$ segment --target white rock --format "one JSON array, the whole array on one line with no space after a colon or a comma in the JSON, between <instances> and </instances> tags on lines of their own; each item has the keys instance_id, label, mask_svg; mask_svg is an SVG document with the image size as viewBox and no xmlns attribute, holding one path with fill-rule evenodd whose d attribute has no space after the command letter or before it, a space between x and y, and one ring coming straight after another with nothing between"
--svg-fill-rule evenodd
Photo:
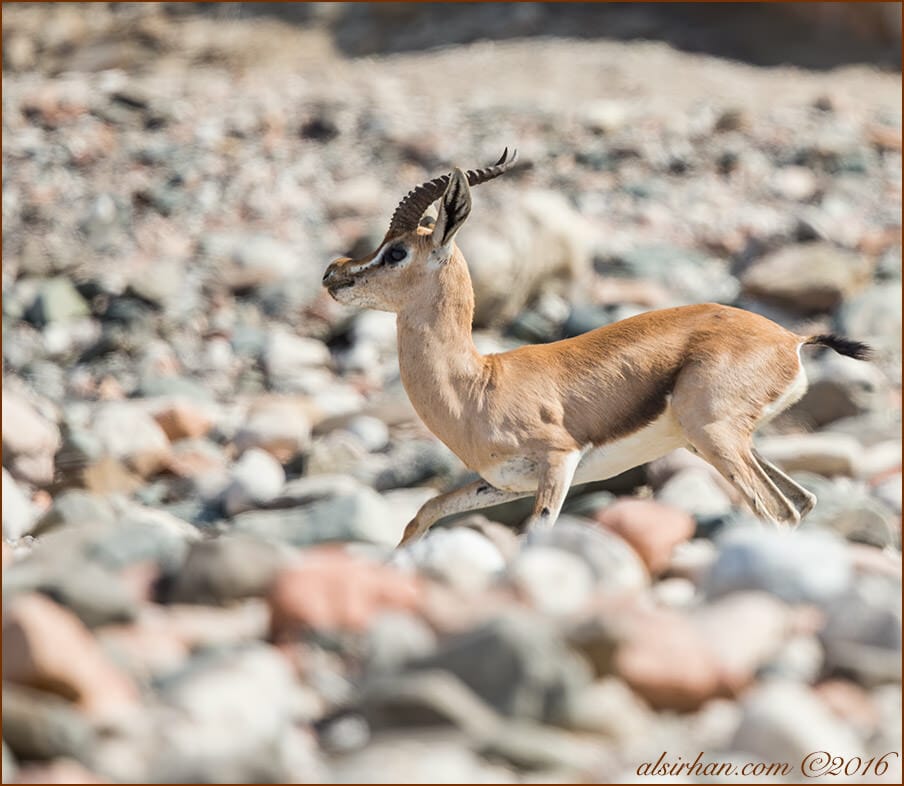
<instances>
[{"instance_id":1,"label":"white rock","mask_svg":"<svg viewBox=\"0 0 904 786\"><path fill-rule=\"evenodd\" d=\"M661 580L652 586L652 595L660 605L671 608L684 609L692 607L696 601L696 588L694 582L684 577L675 576Z\"/></svg>"},{"instance_id":2,"label":"white rock","mask_svg":"<svg viewBox=\"0 0 904 786\"><path fill-rule=\"evenodd\" d=\"M246 451L232 468L231 480L223 494L223 507L227 515L233 516L244 511L256 508L276 498L282 489L285 482L285 473L279 462L269 453L256 447Z\"/></svg>"},{"instance_id":3,"label":"white rock","mask_svg":"<svg viewBox=\"0 0 904 786\"><path fill-rule=\"evenodd\" d=\"M329 365L330 355L328 348L318 340L296 335L284 329L276 328L269 333L263 355L264 366L269 377L274 384L295 386L295 383L309 375L313 369Z\"/></svg>"},{"instance_id":4,"label":"white rock","mask_svg":"<svg viewBox=\"0 0 904 786\"><path fill-rule=\"evenodd\" d=\"M53 457L60 443L60 434L56 424L43 417L25 397L4 388L2 394L2 439L4 466L11 467L18 477L23 477L31 483L42 484L51 482L53 478Z\"/></svg>"},{"instance_id":5,"label":"white rock","mask_svg":"<svg viewBox=\"0 0 904 786\"><path fill-rule=\"evenodd\" d=\"M844 722L832 714L827 705L818 698L809 687L793 682L776 680L767 682L751 690L742 701L742 718L733 740L732 749L752 754L767 762L779 761L800 762L815 751L830 751L832 756L850 757L863 755L862 743Z\"/></svg>"},{"instance_id":6,"label":"white rock","mask_svg":"<svg viewBox=\"0 0 904 786\"><path fill-rule=\"evenodd\" d=\"M99 441L105 453L117 459L139 462L151 471L164 460L169 453L170 443L164 431L149 412L141 405L135 402L111 402L100 406L94 414L92 425L92 433Z\"/></svg>"},{"instance_id":7,"label":"white rock","mask_svg":"<svg viewBox=\"0 0 904 786\"><path fill-rule=\"evenodd\" d=\"M816 433L778 435L759 438L757 442L758 449L765 458L775 463L787 472L807 471L826 476L840 475L850 477L856 476L863 460L863 451L858 440L850 435L824 431Z\"/></svg>"},{"instance_id":8,"label":"white rock","mask_svg":"<svg viewBox=\"0 0 904 786\"><path fill-rule=\"evenodd\" d=\"M472 592L481 591L494 581L505 567L505 561L498 549L489 539L469 528L433 529L427 536L404 549L407 554L420 569L441 579L460 590Z\"/></svg>"},{"instance_id":9,"label":"white rock","mask_svg":"<svg viewBox=\"0 0 904 786\"><path fill-rule=\"evenodd\" d=\"M10 540L16 540L31 531L37 519L37 513L27 496L23 492L4 466L2 470L2 518L3 538Z\"/></svg>"},{"instance_id":10,"label":"white rock","mask_svg":"<svg viewBox=\"0 0 904 786\"><path fill-rule=\"evenodd\" d=\"M263 400L252 406L244 423L235 434L235 443L240 452L256 447L261 448L272 454L283 464L308 447L311 436L311 424L307 414L299 402L290 398L273 398Z\"/></svg>"},{"instance_id":11,"label":"white rock","mask_svg":"<svg viewBox=\"0 0 904 786\"><path fill-rule=\"evenodd\" d=\"M697 517L721 516L731 512L732 503L725 491L715 482L708 470L693 468L677 472L663 485L655 496L658 501L685 511Z\"/></svg>"},{"instance_id":12,"label":"white rock","mask_svg":"<svg viewBox=\"0 0 904 786\"><path fill-rule=\"evenodd\" d=\"M380 451L388 445L390 436L388 427L381 419L370 416L360 415L350 420L344 428L357 437L369 452Z\"/></svg>"},{"instance_id":13,"label":"white rock","mask_svg":"<svg viewBox=\"0 0 904 786\"><path fill-rule=\"evenodd\" d=\"M556 548L539 546L522 551L509 570L510 581L532 606L543 613L555 616L563 616L576 612L586 603L594 588L595 581L589 566L577 556Z\"/></svg>"}]
</instances>

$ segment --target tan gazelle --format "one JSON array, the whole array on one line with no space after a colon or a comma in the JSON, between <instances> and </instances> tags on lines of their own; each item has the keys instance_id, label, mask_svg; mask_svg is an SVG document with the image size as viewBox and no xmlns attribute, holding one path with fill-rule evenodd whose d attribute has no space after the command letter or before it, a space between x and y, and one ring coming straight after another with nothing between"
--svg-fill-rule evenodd
<instances>
[{"instance_id":1,"label":"tan gazelle","mask_svg":"<svg viewBox=\"0 0 904 786\"><path fill-rule=\"evenodd\" d=\"M472 341L473 292L466 262L453 240L471 211L470 187L498 177L513 164L506 151L495 165L466 173L459 169L414 188L397 206L384 240L372 254L359 259L339 258L328 267L322 282L338 302L396 312L400 376L416 411L428 428L482 479L428 501L406 527L402 544L417 538L442 517L537 494L526 529L554 525L570 485L608 478L684 446L706 459L730 482L759 517L778 523L795 524L816 504L814 496L757 453L751 442L754 430L799 399L808 386L798 353L803 345L818 343L860 360L869 357L868 346L833 335L800 336L759 315L715 303L650 311L569 339L482 356ZM434 201L441 200L435 224L421 218Z\"/></svg>"}]
</instances>

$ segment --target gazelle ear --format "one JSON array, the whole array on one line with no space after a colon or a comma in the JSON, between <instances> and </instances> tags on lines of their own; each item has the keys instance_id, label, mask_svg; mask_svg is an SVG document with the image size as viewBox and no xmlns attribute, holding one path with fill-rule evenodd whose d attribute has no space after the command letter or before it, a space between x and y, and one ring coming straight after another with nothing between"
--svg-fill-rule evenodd
<instances>
[{"instance_id":1,"label":"gazelle ear","mask_svg":"<svg viewBox=\"0 0 904 786\"><path fill-rule=\"evenodd\" d=\"M450 179L442 199L438 217L432 234L434 247L442 247L448 245L467 218L471 210L471 200L469 184L465 174L460 168L455 168L451 174Z\"/></svg>"}]
</instances>

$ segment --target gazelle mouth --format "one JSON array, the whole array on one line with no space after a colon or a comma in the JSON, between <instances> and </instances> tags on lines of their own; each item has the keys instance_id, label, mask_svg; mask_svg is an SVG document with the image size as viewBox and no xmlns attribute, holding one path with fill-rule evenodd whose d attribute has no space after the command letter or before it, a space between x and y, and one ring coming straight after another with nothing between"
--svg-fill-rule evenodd
<instances>
[{"instance_id":1,"label":"gazelle mouth","mask_svg":"<svg viewBox=\"0 0 904 786\"><path fill-rule=\"evenodd\" d=\"M337 292L343 289L352 288L355 284L354 279L341 282L332 283L327 286L327 289L330 295L335 299Z\"/></svg>"}]
</instances>

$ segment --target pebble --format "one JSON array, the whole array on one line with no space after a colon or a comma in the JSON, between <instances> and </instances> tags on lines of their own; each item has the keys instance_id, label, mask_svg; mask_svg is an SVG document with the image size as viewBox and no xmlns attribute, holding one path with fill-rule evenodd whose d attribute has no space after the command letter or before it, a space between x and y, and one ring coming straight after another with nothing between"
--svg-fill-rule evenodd
<instances>
[{"instance_id":1,"label":"pebble","mask_svg":"<svg viewBox=\"0 0 904 786\"><path fill-rule=\"evenodd\" d=\"M367 630L380 612L415 610L419 602L418 580L395 569L356 557L331 547L307 551L304 561L296 566L287 566L278 572L268 594L272 617L273 634L278 638L299 630L334 632Z\"/></svg>"},{"instance_id":2,"label":"pebble","mask_svg":"<svg viewBox=\"0 0 904 786\"><path fill-rule=\"evenodd\" d=\"M633 618L626 639L615 648L612 664L615 675L621 678L654 709L667 709L687 712L698 709L708 700L719 694L722 686L720 658L693 624L683 615L672 610L638 612Z\"/></svg>"},{"instance_id":3,"label":"pebble","mask_svg":"<svg viewBox=\"0 0 904 786\"><path fill-rule=\"evenodd\" d=\"M763 590L789 603L809 603L824 605L841 596L850 585L852 574L850 559L843 542L836 536L820 531L781 532L774 530L752 528L730 532L718 541L719 553L704 580L704 589L709 597L714 598L744 590Z\"/></svg>"},{"instance_id":4,"label":"pebble","mask_svg":"<svg viewBox=\"0 0 904 786\"><path fill-rule=\"evenodd\" d=\"M89 632L73 614L40 595L28 594L15 598L5 611L3 623L3 679L11 683L45 689L74 701L90 715L107 716L135 705L139 698L136 686L107 659ZM70 657L72 653L79 653L77 658Z\"/></svg>"},{"instance_id":5,"label":"pebble","mask_svg":"<svg viewBox=\"0 0 904 786\"><path fill-rule=\"evenodd\" d=\"M793 622L791 612L783 603L767 593L759 592L738 592L727 596L698 610L693 616L693 621L718 659L722 684L731 695L738 695L752 683L759 669L777 655L791 634Z\"/></svg>"},{"instance_id":6,"label":"pebble","mask_svg":"<svg viewBox=\"0 0 904 786\"><path fill-rule=\"evenodd\" d=\"M455 675L498 712L511 717L526 718L551 722L564 721L574 700L590 681L589 669L566 648L560 636L548 621L523 612L510 612L467 632L451 637L442 643L435 654L410 661L409 668L418 671L440 669Z\"/></svg>"},{"instance_id":7,"label":"pebble","mask_svg":"<svg viewBox=\"0 0 904 786\"><path fill-rule=\"evenodd\" d=\"M29 307L25 316L36 325L41 326L57 322L62 322L87 315L88 311L87 305L70 280L66 278L52 278L46 280L40 285L35 299Z\"/></svg>"},{"instance_id":8,"label":"pebble","mask_svg":"<svg viewBox=\"0 0 904 786\"><path fill-rule=\"evenodd\" d=\"M758 440L758 449L766 459L771 461L787 472L810 472L828 477L839 476L855 476L863 459L863 450L857 439L848 435L825 431L817 433L781 435L762 437Z\"/></svg>"},{"instance_id":9,"label":"pebble","mask_svg":"<svg viewBox=\"0 0 904 786\"><path fill-rule=\"evenodd\" d=\"M235 536L222 536L216 539L199 541L191 545L170 592L170 599L175 602L222 605L244 598L265 595L279 567L284 560L279 549L263 541Z\"/></svg>"},{"instance_id":10,"label":"pebble","mask_svg":"<svg viewBox=\"0 0 904 786\"><path fill-rule=\"evenodd\" d=\"M296 509L251 511L236 515L233 519L235 531L277 542L288 543L300 547L329 542L359 541L394 546L400 539L407 519L389 506L378 493L364 486L355 486L351 491L320 500Z\"/></svg>"},{"instance_id":11,"label":"pebble","mask_svg":"<svg viewBox=\"0 0 904 786\"><path fill-rule=\"evenodd\" d=\"M245 451L233 466L230 474L231 480L223 492L223 510L230 517L245 511L263 507L278 496L285 482L285 473L281 465L270 453L258 448L252 448Z\"/></svg>"},{"instance_id":12,"label":"pebble","mask_svg":"<svg viewBox=\"0 0 904 786\"><path fill-rule=\"evenodd\" d=\"M146 477L154 474L166 466L170 453L170 442L160 425L141 407L131 402L111 402L99 406L92 419L92 431L105 453L114 458L125 462L141 476Z\"/></svg>"},{"instance_id":13,"label":"pebble","mask_svg":"<svg viewBox=\"0 0 904 786\"><path fill-rule=\"evenodd\" d=\"M623 499L597 513L596 519L601 525L614 532L628 542L641 557L652 576L661 573L668 567L673 549L680 543L687 541L694 533L695 523L692 517L679 509L648 500Z\"/></svg>"},{"instance_id":14,"label":"pebble","mask_svg":"<svg viewBox=\"0 0 904 786\"><path fill-rule=\"evenodd\" d=\"M732 509L732 502L722 485L713 479L711 471L697 468L688 468L675 474L660 487L656 494L656 500L665 506L682 510L700 519L719 517L729 514Z\"/></svg>"},{"instance_id":15,"label":"pebble","mask_svg":"<svg viewBox=\"0 0 904 786\"><path fill-rule=\"evenodd\" d=\"M643 562L637 554L623 539L608 531L591 526L589 521L560 516L556 526L549 530L533 533L529 536L526 547L548 547L562 550L580 557L590 566L597 588L611 593L636 592L645 589L649 583L649 576Z\"/></svg>"},{"instance_id":16,"label":"pebble","mask_svg":"<svg viewBox=\"0 0 904 786\"><path fill-rule=\"evenodd\" d=\"M53 478L53 456L60 443L60 433L56 425L45 417L24 397L4 388L2 396L2 423L4 466L12 469L16 475L27 481L40 485L48 484Z\"/></svg>"},{"instance_id":17,"label":"pebble","mask_svg":"<svg viewBox=\"0 0 904 786\"><path fill-rule=\"evenodd\" d=\"M235 435L235 446L242 452L251 448L260 448L270 453L281 463L285 464L309 446L311 437L311 423L299 401L291 398L280 398L276 397L261 400L252 405L247 418Z\"/></svg>"},{"instance_id":18,"label":"pebble","mask_svg":"<svg viewBox=\"0 0 904 786\"><path fill-rule=\"evenodd\" d=\"M531 607L543 613L554 617L571 615L579 611L588 602L596 583L589 565L577 556L561 549L541 546L535 546L523 551L509 568L509 579L519 594L524 597Z\"/></svg>"},{"instance_id":19,"label":"pebble","mask_svg":"<svg viewBox=\"0 0 904 786\"><path fill-rule=\"evenodd\" d=\"M756 261L741 275L741 282L746 294L776 302L800 314L825 313L839 306L845 298L854 294L867 283L872 271L869 263L865 257L823 242L814 242L785 247Z\"/></svg>"},{"instance_id":20,"label":"pebble","mask_svg":"<svg viewBox=\"0 0 904 786\"><path fill-rule=\"evenodd\" d=\"M36 512L31 502L4 466L2 470L2 484L3 506L2 518L3 538L10 540L16 540L32 531L37 517Z\"/></svg>"},{"instance_id":21,"label":"pebble","mask_svg":"<svg viewBox=\"0 0 904 786\"><path fill-rule=\"evenodd\" d=\"M763 761L780 761L799 762L814 751L831 751L832 756L850 757L863 755L863 748L856 734L837 719L829 709L809 687L792 682L777 680L767 682L750 691L741 701L742 715L731 748L759 757Z\"/></svg>"},{"instance_id":22,"label":"pebble","mask_svg":"<svg viewBox=\"0 0 904 786\"><path fill-rule=\"evenodd\" d=\"M497 579L505 568L505 561L501 553L491 541L477 531L461 527L434 529L425 537L406 547L396 559L407 562L406 557L420 570L427 575L443 580L451 586L463 592L477 593L485 589Z\"/></svg>"},{"instance_id":23,"label":"pebble","mask_svg":"<svg viewBox=\"0 0 904 786\"><path fill-rule=\"evenodd\" d=\"M175 442L185 439L197 439L206 436L213 426L211 419L202 409L187 401L179 401L169 405L165 406L154 413L154 418L163 430L169 440Z\"/></svg>"}]
</instances>

